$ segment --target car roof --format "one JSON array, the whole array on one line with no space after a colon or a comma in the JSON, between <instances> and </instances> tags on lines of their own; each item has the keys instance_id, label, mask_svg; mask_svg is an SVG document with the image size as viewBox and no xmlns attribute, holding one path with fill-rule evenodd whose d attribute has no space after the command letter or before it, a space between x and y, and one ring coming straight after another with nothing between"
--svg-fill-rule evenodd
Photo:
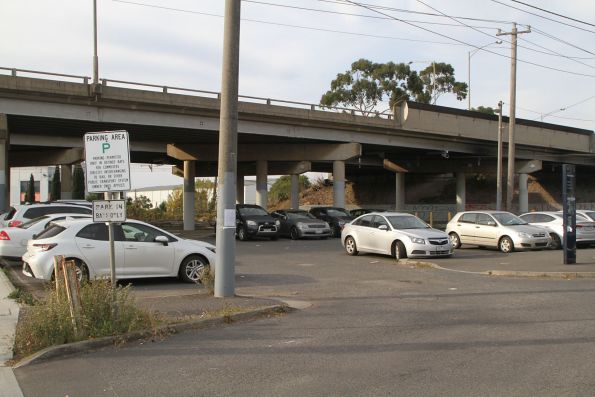
<instances>
[{"instance_id":1,"label":"car roof","mask_svg":"<svg viewBox=\"0 0 595 397\"><path fill-rule=\"evenodd\" d=\"M377 213L378 215L389 216L397 216L395 215L401 216L405 215L406 216L415 216L415 215L408 213L404 212L388 211L382 211L380 212L374 212L364 215L368 215Z\"/></svg>"}]
</instances>

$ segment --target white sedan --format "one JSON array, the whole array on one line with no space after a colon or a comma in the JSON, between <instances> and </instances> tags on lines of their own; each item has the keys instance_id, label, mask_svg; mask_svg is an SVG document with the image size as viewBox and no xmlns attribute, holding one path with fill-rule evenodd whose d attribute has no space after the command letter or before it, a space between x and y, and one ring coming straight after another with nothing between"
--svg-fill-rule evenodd
<instances>
[{"instance_id":1,"label":"white sedan","mask_svg":"<svg viewBox=\"0 0 595 397\"><path fill-rule=\"evenodd\" d=\"M130 220L114 226L114 241L116 277L120 279L158 277L177 277L186 282L199 282L206 270L215 265L215 246L205 242L180 238L144 222ZM23 264L23 274L40 279L51 280L54 272L54 256L62 255L68 260L74 260L77 266L79 279L86 280L110 276L108 226L104 223L96 223L89 219L57 221L29 242L26 253L22 256Z\"/></svg>"},{"instance_id":2,"label":"white sedan","mask_svg":"<svg viewBox=\"0 0 595 397\"><path fill-rule=\"evenodd\" d=\"M50 225L50 222L67 219L89 218L92 216L78 213L60 213L58 214L50 214L41 216L30 220L15 227L6 227L0 228L0 257L13 258L19 258L26 252L28 240L41 232Z\"/></svg>"},{"instance_id":3,"label":"white sedan","mask_svg":"<svg viewBox=\"0 0 595 397\"><path fill-rule=\"evenodd\" d=\"M341 242L349 255L357 255L359 251L390 255L399 259L405 258L451 256L453 251L448 235L440 230L434 229L418 218L411 214L394 212L383 212L363 215L343 227L341 235Z\"/></svg>"}]
</instances>

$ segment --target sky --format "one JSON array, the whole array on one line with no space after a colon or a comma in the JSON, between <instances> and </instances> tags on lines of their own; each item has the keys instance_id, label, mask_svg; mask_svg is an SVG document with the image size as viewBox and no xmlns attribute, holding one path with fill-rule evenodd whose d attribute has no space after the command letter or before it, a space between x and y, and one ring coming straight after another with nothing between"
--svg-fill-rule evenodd
<instances>
[{"instance_id":1,"label":"sky","mask_svg":"<svg viewBox=\"0 0 595 397\"><path fill-rule=\"evenodd\" d=\"M454 67L456 80L468 82L468 60L471 68L471 106L496 106L501 99L504 103L504 115L509 114L511 36L496 36L498 29L510 33L514 21L520 30L531 28L531 33L519 34L517 74L517 117L537 120L591 130L595 129L595 3L591 0L571 0L564 2L549 0L395 0L391 1L301 0L243 1L242 6L239 94L317 104L335 76L349 69L352 62L362 58L377 62L412 62L411 67L417 70L425 69L432 61L449 63ZM224 0L97 0L99 71L100 78L218 91L221 87ZM87 76L92 76L93 36L93 0L0 0L2 20L0 27L0 67L6 67ZM438 105L467 109L467 100L458 101L451 94L438 98Z\"/></svg>"}]
</instances>

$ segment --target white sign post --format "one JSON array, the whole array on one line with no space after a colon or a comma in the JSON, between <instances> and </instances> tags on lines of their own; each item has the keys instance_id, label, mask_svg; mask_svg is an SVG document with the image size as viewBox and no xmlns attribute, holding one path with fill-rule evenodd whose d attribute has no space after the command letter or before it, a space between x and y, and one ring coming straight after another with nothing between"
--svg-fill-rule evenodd
<instances>
[{"instance_id":1,"label":"white sign post","mask_svg":"<svg viewBox=\"0 0 595 397\"><path fill-rule=\"evenodd\" d=\"M130 172L130 160L128 132L123 130L115 131L91 132L84 135L85 158L86 164L86 184L88 193L103 192L106 199L102 201L98 200L93 202L93 222L106 222L108 226L110 257L111 285L115 289L116 283L114 237L114 227L113 222L122 222L126 220L126 205L125 200L110 200L113 192L127 191L131 189Z\"/></svg>"}]
</instances>

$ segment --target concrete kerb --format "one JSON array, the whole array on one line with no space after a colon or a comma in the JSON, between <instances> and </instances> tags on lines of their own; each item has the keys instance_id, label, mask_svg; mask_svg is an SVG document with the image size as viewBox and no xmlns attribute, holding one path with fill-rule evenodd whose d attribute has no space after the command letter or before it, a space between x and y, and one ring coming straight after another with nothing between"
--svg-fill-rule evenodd
<instances>
[{"instance_id":1,"label":"concrete kerb","mask_svg":"<svg viewBox=\"0 0 595 397\"><path fill-rule=\"evenodd\" d=\"M400 266L405 266L417 268L430 268L438 270L462 273L500 277L515 277L536 278L569 279L595 279L595 272L550 272L528 271L519 271L497 270L480 271L476 272L453 269L442 267L435 263L408 259L398 260L395 263Z\"/></svg>"},{"instance_id":2,"label":"concrete kerb","mask_svg":"<svg viewBox=\"0 0 595 397\"><path fill-rule=\"evenodd\" d=\"M146 330L131 332L120 336L106 337L53 346L48 347L21 360L12 367L15 369L51 359L117 345L127 342L146 339L163 335L178 333L190 330L214 328L220 326L225 326L233 323L250 321L267 316L290 312L294 309L284 304L274 305L254 310L231 314L215 318L203 319L186 322L165 325L152 330Z\"/></svg>"}]
</instances>

